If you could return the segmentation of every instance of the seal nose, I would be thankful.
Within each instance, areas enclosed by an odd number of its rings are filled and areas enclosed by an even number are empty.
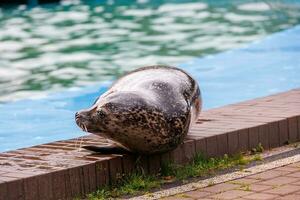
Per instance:
[[[79,118],[79,113],[77,111],[75,114],[75,119]]]
[[[80,112],[76,112],[75,115],[75,121],[78,122],[82,121],[83,119],[82,113],[81,115]]]
[[[89,119],[88,114],[87,112],[83,111],[79,111],[75,113],[75,119],[76,121],[80,121]]]

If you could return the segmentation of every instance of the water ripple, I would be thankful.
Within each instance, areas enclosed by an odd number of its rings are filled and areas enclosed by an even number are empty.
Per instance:
[[[28,96],[41,95],[45,92],[60,90],[67,87],[75,87],[115,78],[127,71],[143,65],[159,63],[166,64],[175,64],[191,58],[203,56],[238,47],[242,44],[256,40],[269,34],[294,26],[300,22],[300,7],[296,2],[288,3],[281,1],[267,1],[263,2],[249,1],[194,1],[190,0],[173,2],[140,0],[136,2],[132,1],[91,1],[87,3],[74,1],[64,1],[60,4],[31,9],[21,6],[17,8],[0,10],[0,101],[8,101]],[[202,70],[207,70],[204,65]]]

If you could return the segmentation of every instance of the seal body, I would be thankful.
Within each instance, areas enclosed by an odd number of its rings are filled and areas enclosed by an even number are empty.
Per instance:
[[[166,66],[148,66],[130,72],[115,82],[110,89],[98,98],[91,108],[76,113],[76,123],[84,130],[91,133],[108,138],[113,141],[118,145],[132,152],[140,154],[152,154],[165,152],[174,149],[183,142],[190,126],[197,118],[201,110],[202,101],[199,87],[196,81],[192,77],[182,70],[174,67]]]

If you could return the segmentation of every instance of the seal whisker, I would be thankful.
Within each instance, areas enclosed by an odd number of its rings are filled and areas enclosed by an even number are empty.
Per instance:
[[[75,144],[75,148],[78,149],[78,145],[77,147],[79,140],[79,138],[76,138]]]
[[[86,125],[83,124],[85,132],[88,132],[88,130],[86,126]]]
[[[79,146],[78,150],[81,151],[81,149],[83,141],[83,137],[80,138]]]

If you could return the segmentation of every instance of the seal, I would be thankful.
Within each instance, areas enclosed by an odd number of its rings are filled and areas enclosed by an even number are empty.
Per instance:
[[[191,76],[181,69],[169,66],[158,65],[143,67],[130,72],[119,79],[112,85],[108,91],[101,95],[89,109],[79,111],[75,115],[76,124],[85,131],[110,139],[119,147],[126,151],[139,154],[153,154],[166,152],[176,148],[180,144],[182,143],[191,125],[197,118],[201,110],[202,104],[200,89],[197,83]],[[110,147],[98,147],[88,146],[84,148],[97,151],[109,152]]]

